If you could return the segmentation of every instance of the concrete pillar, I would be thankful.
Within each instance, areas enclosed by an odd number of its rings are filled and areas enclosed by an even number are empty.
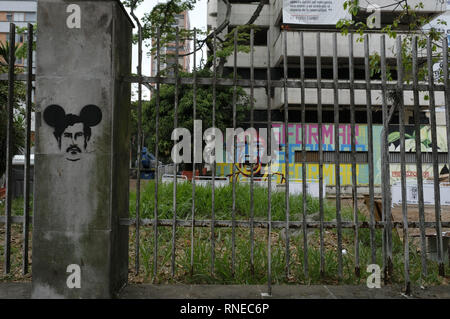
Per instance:
[[[119,225],[119,219],[128,217],[128,178],[130,90],[130,84],[123,81],[123,77],[129,75],[131,70],[132,23],[119,1],[51,0],[38,0],[38,14],[36,96],[37,103],[36,126],[35,185],[33,228],[33,260],[32,271],[33,281],[32,298],[110,298],[127,283],[128,269],[128,227]]]

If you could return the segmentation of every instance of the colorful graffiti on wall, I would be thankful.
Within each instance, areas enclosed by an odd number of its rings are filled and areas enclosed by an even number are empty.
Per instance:
[[[433,144],[432,139],[431,127],[428,125],[422,125],[420,131],[420,138],[421,152],[431,153]],[[400,134],[398,125],[390,125],[388,139],[389,151],[393,153],[400,153]],[[405,125],[405,152],[416,152],[415,137],[415,129],[413,125]],[[447,132],[445,126],[437,126],[437,149],[439,153],[444,153],[448,151],[447,142]],[[390,164],[390,173],[391,183],[399,182],[401,179],[401,165],[397,163]],[[424,163],[422,166],[422,175],[424,180],[432,180],[434,176],[433,171],[433,165],[429,163]],[[417,166],[414,164],[408,164],[406,167],[406,178],[416,180],[417,178]],[[446,164],[439,164],[439,172],[443,174],[448,172],[448,168]]]
[[[302,163],[295,163],[295,152],[302,151],[302,124],[292,123],[288,127],[288,140],[290,159],[289,172],[290,180],[302,180]],[[272,171],[277,173],[274,177],[277,183],[281,183],[286,172],[286,165],[284,148],[286,143],[286,138],[283,123],[274,123],[272,127],[277,128],[275,138],[280,142],[280,148],[276,153],[277,160],[271,167]],[[375,185],[381,185],[381,143],[382,125],[373,125],[373,139],[374,181]],[[307,151],[319,151],[319,130],[317,124],[305,124],[305,146]],[[360,152],[368,152],[368,125],[355,125],[355,151]],[[335,148],[334,137],[334,124],[324,124],[322,130],[323,152],[334,152]],[[341,152],[351,152],[351,124],[340,124],[339,129],[339,143]],[[367,186],[369,182],[369,171],[368,164],[356,164],[357,185]],[[346,163],[340,165],[340,182],[342,186],[352,185],[352,164]],[[400,152],[399,142],[398,125],[392,125],[389,131],[389,152]],[[334,164],[323,164],[324,184],[331,186],[336,185]],[[423,126],[421,130],[422,152],[431,152],[431,135],[429,126]],[[405,127],[406,135],[406,152],[415,152],[414,126]],[[438,152],[447,152],[446,127],[438,126]],[[312,163],[306,165],[306,180],[319,180],[319,164]],[[230,175],[232,171],[232,164],[217,164],[217,174],[224,176]],[[400,180],[400,164],[391,164],[391,183]],[[424,178],[433,178],[432,164],[423,164],[423,170]],[[416,165],[407,165],[407,178],[415,178]],[[250,179],[247,175],[239,178],[243,180]],[[440,165],[438,169],[443,170],[445,165]]]
[[[302,151],[302,125],[298,123],[291,123],[288,127],[289,162],[290,180],[300,180],[303,178],[302,173],[302,163],[295,163],[295,152]],[[272,171],[280,173],[285,173],[286,169],[285,151],[286,139],[284,127],[284,123],[274,123],[273,126],[276,130],[275,138],[280,142],[280,148],[276,153],[276,160],[272,167]],[[307,151],[319,151],[319,129],[318,124],[305,124],[305,147]],[[367,125],[355,125],[355,148],[357,152],[367,152],[368,148],[368,142]],[[351,152],[351,124],[341,124],[339,127],[339,147],[341,152]],[[323,152],[334,152],[335,148],[334,137],[334,124],[324,124],[322,130]],[[341,185],[351,185],[352,177],[352,171],[351,164],[340,164],[340,173]],[[324,182],[328,185],[335,185],[335,164],[324,164],[323,168]],[[358,164],[356,168],[357,182],[360,185],[368,184],[368,164]],[[307,164],[307,180],[314,180],[319,178],[319,164]],[[382,126],[374,127],[374,151],[375,149],[374,159],[380,158],[379,138]],[[232,169],[232,164],[217,164],[217,173],[224,176],[229,175]],[[280,174],[276,176],[278,184],[282,181],[282,177]]]

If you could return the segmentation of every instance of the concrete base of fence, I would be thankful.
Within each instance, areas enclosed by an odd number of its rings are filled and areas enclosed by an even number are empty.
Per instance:
[[[124,288],[118,296],[121,299],[272,299],[374,299],[403,299],[407,298],[430,299],[450,299],[450,291],[449,286],[437,286],[424,289],[417,287],[413,287],[413,293],[411,297],[402,296],[402,286],[389,286],[378,289],[369,289],[365,286],[332,286],[318,285],[308,286],[286,285],[277,285],[273,286],[273,292],[271,297],[266,297],[262,295],[266,291],[267,287],[262,285],[251,285],[247,286],[237,285],[131,285]],[[27,283],[0,283],[0,299],[28,299],[31,295],[31,284]]]

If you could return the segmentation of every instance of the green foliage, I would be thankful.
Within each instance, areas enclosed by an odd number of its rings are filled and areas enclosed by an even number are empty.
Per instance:
[[[267,230],[255,228],[254,245],[254,273],[250,273],[250,229],[235,227],[235,275],[231,274],[232,228],[215,228],[215,260],[214,275],[211,274],[211,233],[209,227],[196,227],[194,231],[194,273],[190,274],[191,256],[191,228],[178,226],[176,230],[175,277],[171,278],[172,234],[172,227],[158,227],[158,273],[153,278],[154,239],[153,225],[140,228],[140,243],[141,271],[137,281],[142,282],[198,284],[267,284],[267,263],[268,259]],[[309,277],[305,278],[303,270],[303,233],[301,229],[291,230],[290,240],[291,262],[291,277],[285,278],[285,258],[286,244],[282,230],[273,228],[271,233],[272,243],[271,255],[272,283],[277,284],[364,284],[369,274],[365,271],[368,264],[372,264],[371,256],[370,229],[359,229],[359,246],[361,278],[355,276],[355,229],[342,229],[342,244],[347,253],[343,255],[343,280],[338,282],[337,230],[324,229],[324,244],[325,276],[320,275],[320,238],[318,229],[308,229],[308,249]],[[427,260],[428,276],[423,278],[421,271],[421,257],[417,242],[411,241],[409,254],[410,258],[410,277],[413,285],[434,285],[445,284],[445,279],[438,276],[438,268],[435,262]],[[216,220],[232,220],[232,186],[215,189],[215,212]],[[190,220],[192,216],[192,184],[188,183],[177,184],[177,220]],[[160,184],[158,188],[158,220],[173,219],[173,184]],[[403,244],[397,231],[393,230],[393,272],[392,283],[397,284],[404,283],[404,257]],[[211,187],[196,186],[196,220],[211,220],[211,210],[212,204]],[[250,186],[237,183],[236,188],[236,221],[246,221],[250,220]],[[150,181],[141,193],[141,218],[154,218],[155,181]],[[268,196],[266,188],[254,187],[254,213],[255,221],[267,221],[267,212]],[[285,221],[285,192],[272,192],[272,221]],[[302,196],[290,195],[291,221],[302,221]],[[333,221],[336,217],[335,201],[324,200],[324,221]],[[382,265],[382,229],[375,229],[376,264]],[[319,212],[319,199],[307,197],[307,215]],[[342,206],[342,220],[351,221],[353,214],[351,206]],[[131,217],[135,218],[136,193],[130,192],[130,207]],[[358,212],[358,221],[367,222],[369,217]],[[132,229],[130,247],[133,252],[135,237]],[[130,257],[130,265],[134,265],[133,253]],[[446,272],[450,270],[447,264]]]
[[[165,161],[169,160],[174,143],[171,139],[171,135],[174,128],[175,85],[161,85],[160,90],[159,151],[160,157]],[[217,86],[216,93],[216,127],[224,131],[229,127],[233,127],[231,113],[232,115],[233,87]],[[193,89],[192,85],[179,85],[178,127],[187,128],[193,135]],[[210,85],[201,86],[197,86],[196,107],[197,120],[202,120],[204,130],[212,126],[213,89]],[[154,151],[155,143],[156,94],[154,92],[151,101],[143,103],[143,130],[145,137],[145,141],[144,145]],[[237,125],[239,126],[244,117],[249,104],[249,98],[243,89],[238,86],[236,95]],[[212,77],[212,72],[208,70],[204,69],[197,72],[197,76],[204,78]],[[192,77],[193,73],[180,73],[181,77],[188,78]],[[136,112],[133,118],[136,121]],[[135,121],[132,126],[137,126]],[[136,109],[137,102],[133,108]]]
[[[21,46],[17,48],[16,53],[16,57],[20,59],[21,58],[27,58],[28,47],[28,43],[26,39],[26,37],[24,42]],[[23,28],[16,26],[16,33],[19,35],[23,35],[27,34],[28,28],[29,27],[23,27]],[[36,35],[37,31],[37,24],[33,24],[33,34]],[[37,50],[36,49],[36,42],[34,39],[33,44],[33,51]]]
[[[4,42],[0,42],[0,56],[2,59],[0,60],[0,64],[1,66],[5,66],[9,65],[10,49],[10,42],[8,41]],[[15,52],[17,53],[19,50],[19,44],[16,43],[15,46]]]
[[[232,206],[232,185],[224,187],[216,187],[215,194],[215,210],[217,219],[230,219],[230,209]],[[173,183],[159,184],[158,189],[159,217],[162,219],[171,219],[173,210]],[[188,183],[182,183],[177,186],[177,216],[181,219],[188,219],[191,213],[192,189],[192,184]],[[250,204],[249,195],[251,185],[236,183],[236,205],[237,219],[242,220],[248,219],[250,215]],[[210,187],[196,186],[196,217],[203,219],[209,219],[211,212],[211,206],[212,196]],[[254,216],[258,219],[267,219],[268,195],[267,188],[261,187],[254,187]],[[152,218],[154,210],[154,198],[155,184],[152,180],[141,194],[142,202],[142,207],[141,218]],[[285,212],[285,192],[272,192],[272,216],[273,220],[283,221],[286,217]],[[301,195],[290,196],[291,217],[295,220],[301,220],[303,211],[303,200]],[[307,214],[313,214],[319,212],[319,201],[308,196],[307,199]],[[134,217],[135,211],[135,193],[130,193],[130,212],[132,217]],[[325,214],[335,219],[335,210],[331,207],[325,204]]]
[[[198,0],[170,0],[165,3],[159,3],[154,7],[150,13],[146,13],[142,20],[142,36],[143,40],[151,40],[150,43],[146,42],[146,44],[150,49],[150,54],[155,56],[157,52],[157,40],[159,37],[159,45],[162,49],[168,44],[173,44],[176,40],[177,29],[176,16],[185,11],[193,10]],[[216,54],[222,65],[226,62],[227,58],[233,54],[234,50],[234,39],[235,27],[230,32],[225,35],[223,39],[218,39],[216,43]],[[252,24],[246,24],[237,26],[237,51],[247,53],[250,51],[250,30],[254,28],[255,32],[259,28]],[[194,52],[199,52],[206,44],[212,51],[213,45],[213,34],[196,29],[197,45],[189,52],[184,53],[184,55],[190,55]],[[178,30],[178,35],[181,47],[185,41],[194,39],[194,30],[186,30],[181,27]],[[122,1],[124,5],[129,7],[138,6],[143,0],[130,0]],[[165,63],[169,56],[173,59],[174,53],[169,52],[160,55],[161,63]],[[205,68],[211,67],[213,58],[211,55],[207,60]],[[164,75],[167,70],[163,70],[160,75]],[[138,39],[136,35],[134,39],[136,43]]]
[[[432,64],[438,62],[443,54],[439,51],[442,45],[442,34],[435,28],[425,31],[421,29],[432,21],[431,15],[421,15],[417,12],[424,8],[423,2],[419,2],[412,8],[406,0],[392,2],[391,6],[401,8],[393,19],[392,23],[382,26],[380,33],[385,34],[390,38],[396,39],[399,34],[398,32],[402,31],[402,65],[404,72],[405,81],[409,83],[413,79],[412,60],[412,54],[413,40],[414,36],[418,36],[418,52],[426,52],[427,46],[427,37],[431,38],[432,42]],[[365,21],[358,21],[357,16],[359,12],[359,0],[346,0],[344,3],[344,9],[351,13],[352,19],[341,19],[336,25],[343,35],[353,32],[359,35],[358,41],[363,42],[363,36],[369,28]],[[371,76],[381,75],[380,62],[380,57],[378,53],[374,53],[370,58]],[[419,64],[418,75],[419,80],[428,80],[428,68],[426,63]],[[387,65],[387,79],[392,80],[391,69]],[[438,19],[437,24],[440,26],[447,25],[445,21]],[[443,81],[441,73],[439,81]]]
[[[144,40],[148,39],[152,39],[151,50],[152,54],[155,54],[156,48],[156,41],[158,37],[158,31],[160,36],[160,44],[161,48],[165,47],[168,43],[174,43],[176,39],[177,22],[176,24],[176,15],[178,15],[185,11],[192,10],[198,0],[170,0],[165,3],[159,3],[153,7],[152,12],[146,13],[142,19],[142,36]],[[179,28],[179,32],[180,44],[183,39],[189,39],[193,37],[193,33],[192,31]],[[136,7],[142,3],[142,0],[128,0],[126,1],[122,1],[124,5],[131,8]],[[139,40],[136,35],[134,38],[135,42]],[[198,29],[196,34],[200,35],[201,33]]]
[[[25,133],[25,119],[26,111],[24,107],[24,102],[26,99],[26,90],[25,83],[16,80],[15,85],[14,108],[13,135],[13,154],[18,154],[24,145]],[[6,155],[7,143],[6,139],[8,112],[7,111],[8,87],[8,81],[0,81],[0,176],[4,174],[6,167]],[[4,66],[0,66],[0,73],[6,73],[9,69]],[[17,69],[15,73],[20,73],[21,69]]]

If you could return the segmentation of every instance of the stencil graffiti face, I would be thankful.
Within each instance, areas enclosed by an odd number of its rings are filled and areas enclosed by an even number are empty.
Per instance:
[[[80,122],[71,126],[67,127],[63,134],[61,142],[61,148],[66,150],[66,159],[70,161],[76,161],[80,160],[82,149],[81,149],[83,144],[82,139],[84,142],[84,135],[83,126]]]
[[[44,112],[44,121],[50,126],[54,128],[53,134],[57,141],[59,149],[66,153],[66,158],[68,161],[75,162],[81,160],[82,153],[86,151],[87,147],[92,135],[92,127],[96,126],[102,121],[102,113],[99,107],[92,105],[85,106],[81,111],[79,115],[70,114],[66,114],[63,108],[58,105],[49,105]]]

